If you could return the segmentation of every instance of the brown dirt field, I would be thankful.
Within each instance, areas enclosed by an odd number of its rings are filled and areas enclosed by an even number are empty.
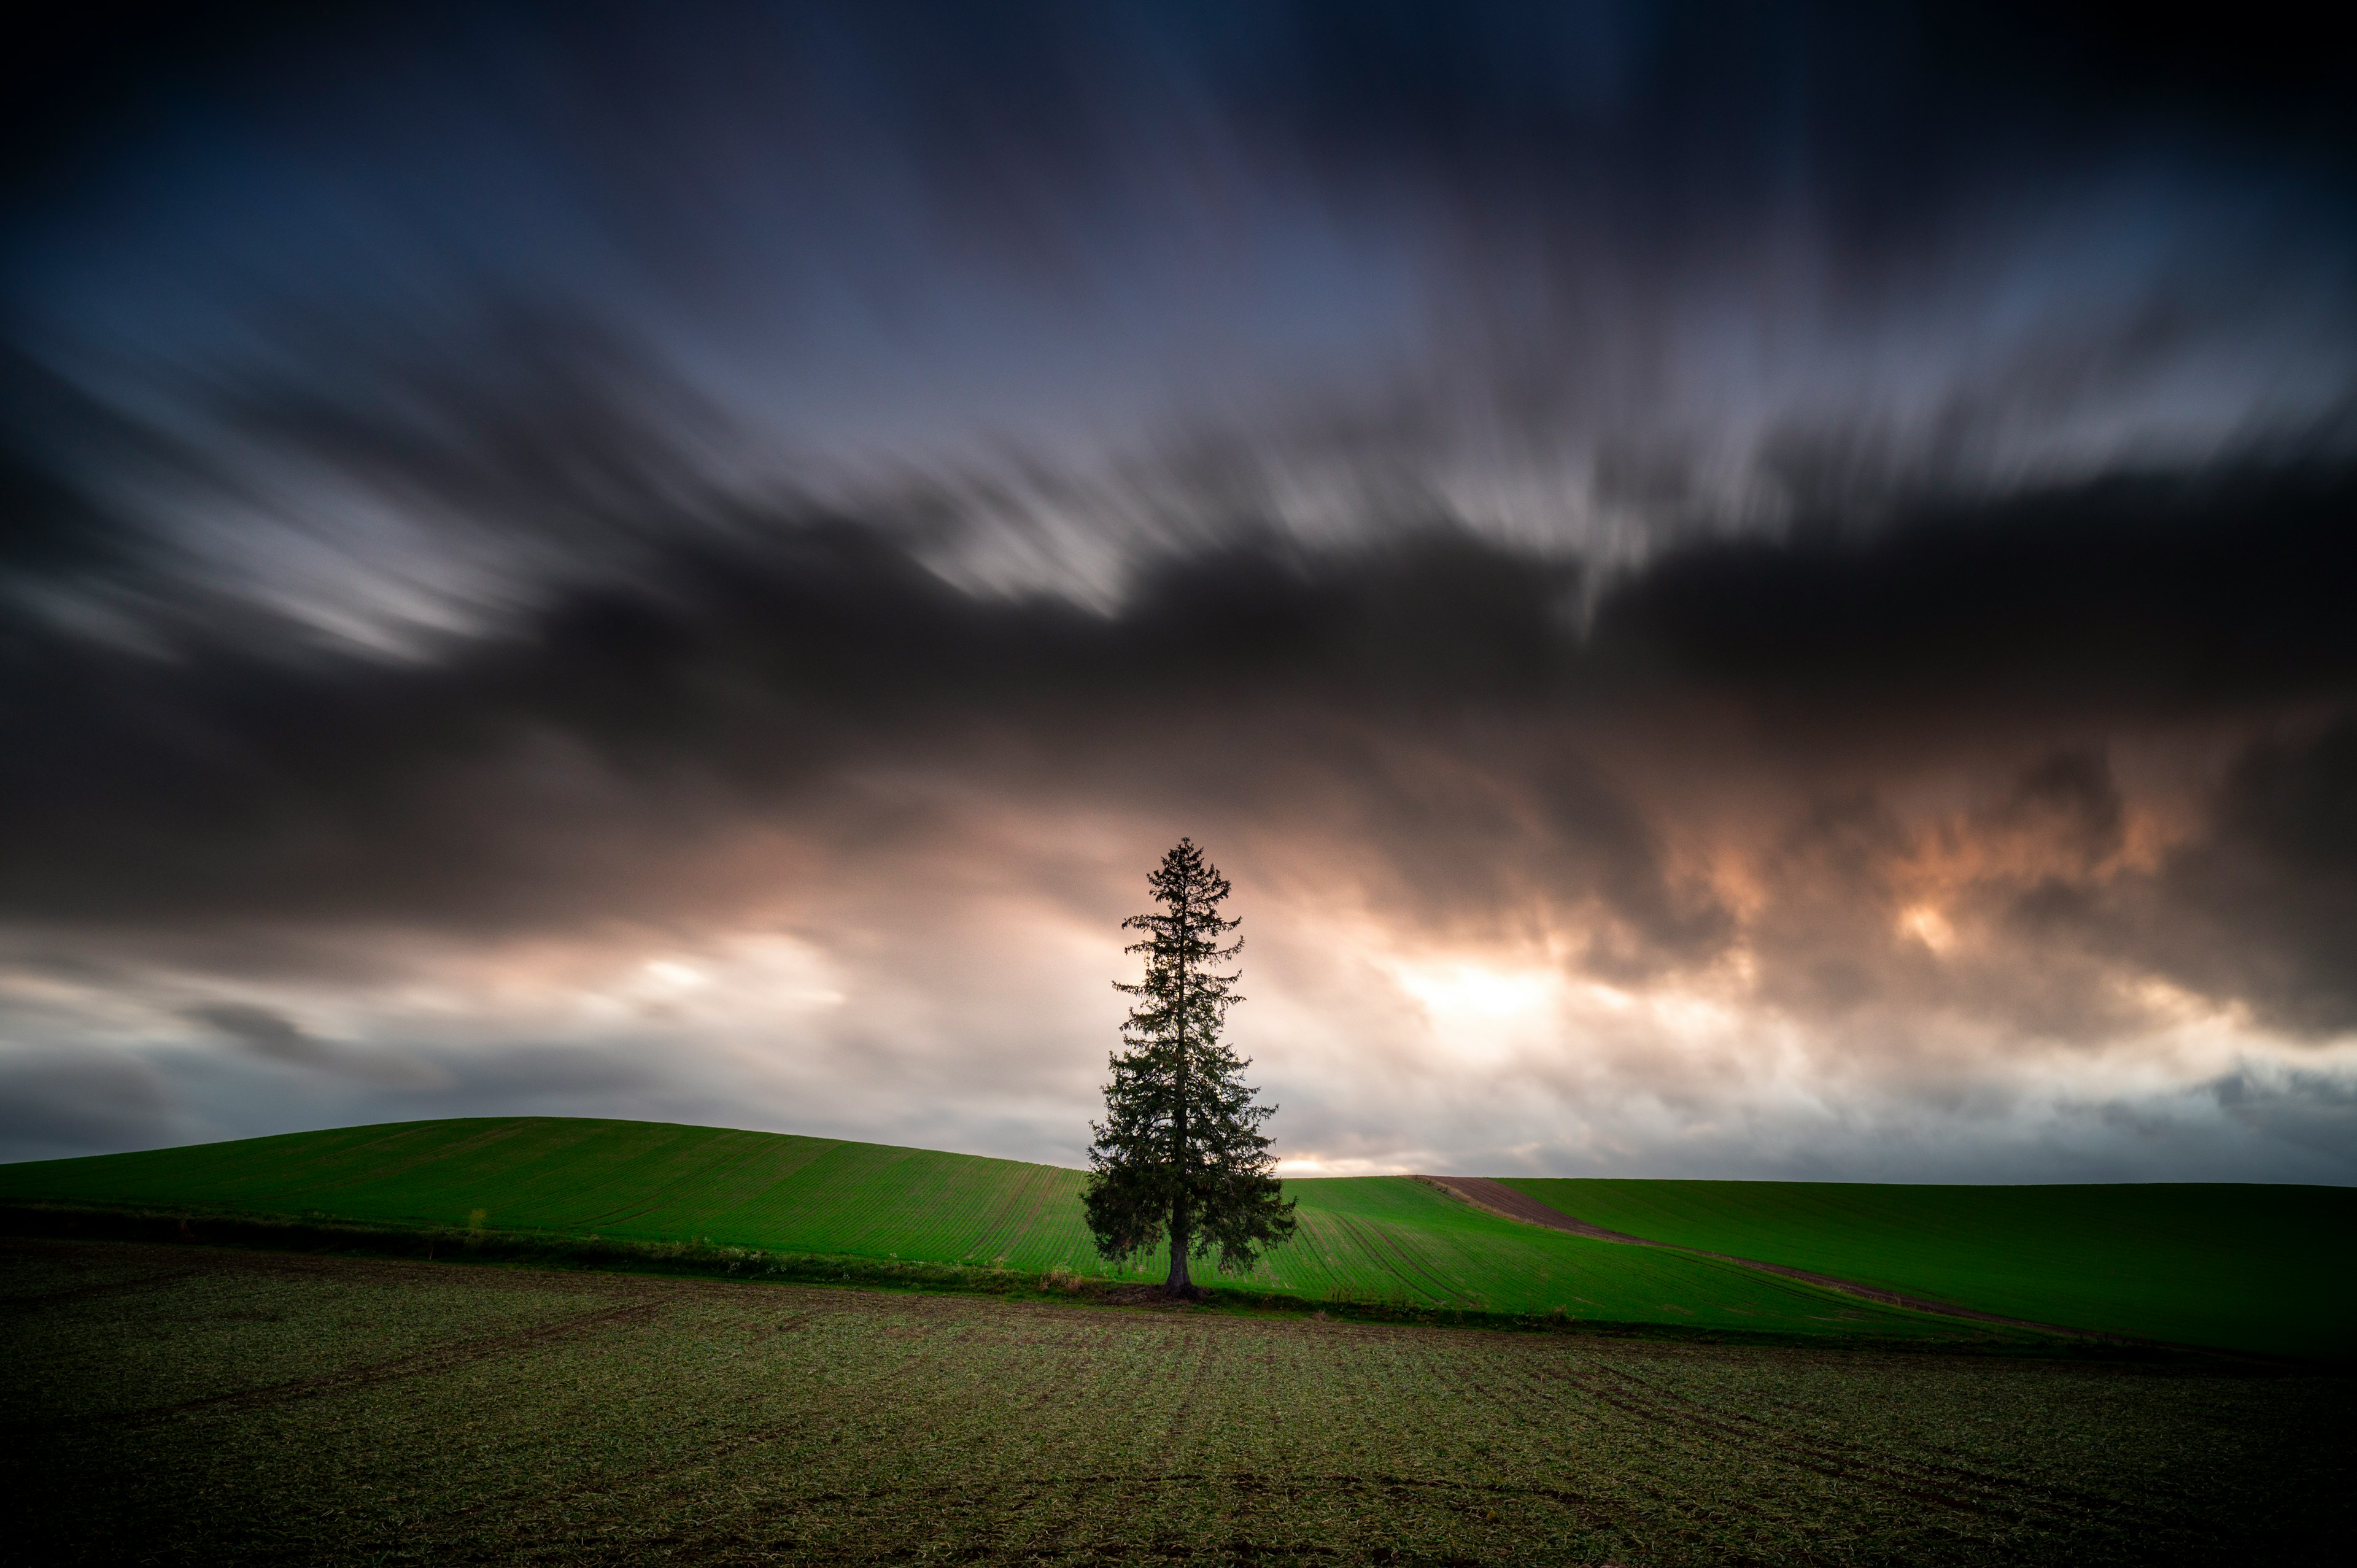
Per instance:
[[[253,1407],[333,1395],[375,1383],[439,1374],[471,1360],[501,1359],[561,1337],[579,1335],[623,1322],[646,1319],[656,1311],[656,1302],[627,1304],[533,1328],[496,1335],[371,1364],[232,1391],[42,1426],[18,1426],[8,1430],[18,1438],[65,1426],[115,1426],[166,1420],[216,1407]]]
[[[1506,1218],[1603,1241],[1661,1249],[1728,1262],[1891,1306],[2087,1339],[2133,1343],[2131,1337],[2084,1330],[1996,1315],[1934,1299],[1893,1292],[1792,1267],[1654,1240],[1598,1227],[1558,1210],[1496,1179],[1417,1175],[1412,1178],[1446,1190],[1475,1207]]]
[[[28,1563],[543,1564],[549,1568],[632,1568],[643,1563],[1133,1564],[1525,1564],[1922,1563],[1928,1568],[2124,1568],[2319,1559],[2324,1539],[2345,1539],[2345,1379],[2184,1368],[1620,1341],[1161,1310],[1090,1312],[1056,1303],[111,1243],[0,1239],[28,1347],[0,1381],[26,1498],[9,1544]],[[197,1358],[233,1374],[169,1387],[148,1380],[156,1366]]]

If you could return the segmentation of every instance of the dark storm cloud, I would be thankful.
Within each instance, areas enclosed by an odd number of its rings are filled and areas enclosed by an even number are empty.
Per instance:
[[[2112,938],[2135,957],[2200,992],[2244,997],[2272,1024],[2307,1036],[2328,1036],[2357,1029],[2357,716],[2345,715],[2319,734],[2256,743],[2241,756],[2213,800],[2208,833],[2173,854],[2158,873],[2153,897],[2158,911],[2145,921],[2122,922],[2130,936]]]
[[[84,1049],[17,1056],[0,1060],[0,1158],[56,1157],[100,1150],[150,1146],[168,1141],[177,1128],[164,1079],[150,1063],[128,1054]]]
[[[1618,591],[1598,615],[1598,644],[1786,716],[1851,725],[1872,714],[1876,731],[1919,717],[1928,725],[2079,716],[2096,723],[2173,719],[2299,698],[2346,695],[2357,672],[2357,651],[2340,587],[2357,568],[2357,477],[2338,465],[2233,467],[2174,478],[2118,478],[1966,504],[1932,500],[1875,527],[1808,518],[1780,538],[1714,542],[1667,556]]]
[[[188,466],[189,454],[75,387],[70,381],[0,339],[0,589],[61,581],[128,564],[136,554],[150,575],[162,566],[165,547],[154,530],[135,522],[91,484],[96,476],[145,474],[185,482],[202,467]]]
[[[990,16],[931,5],[712,6],[661,27],[630,6],[227,4],[193,18],[181,6],[117,0],[48,17],[35,48],[13,58],[9,110],[27,129],[111,124],[140,93],[207,80],[242,63],[279,63],[342,38],[355,45],[393,38],[463,50],[468,15],[494,16],[528,39],[565,37],[619,72],[635,65],[649,100],[665,100],[683,84],[726,89],[726,74],[685,84],[664,78],[662,66],[733,42],[740,52],[827,34],[918,58],[928,91],[909,93],[908,114],[941,120],[946,156],[982,116],[1006,126],[1028,166],[1093,156],[1036,133],[1069,122],[1094,96],[1072,72],[1075,61],[1132,63],[1156,53],[1192,60],[1235,100],[1307,124],[1340,156],[1432,145],[1479,161],[1578,135],[1649,94],[1672,106],[1731,76],[1780,84],[1788,111],[1805,106],[1810,92],[1921,122],[1915,137],[1853,153],[1900,179],[1938,134],[1962,143],[1977,131],[1962,124],[1998,94],[2041,115],[2019,134],[2106,134],[2141,109],[2150,120],[2220,124],[2324,143],[2348,120],[2349,49],[2303,6],[2266,3],[2244,7],[2233,27],[2158,14],[2130,31],[2100,7],[2001,5],[1929,7],[1821,5],[1469,5],[1453,7],[1334,3],[1100,7],[1045,0],[993,6]],[[1035,91],[997,96],[989,86],[1009,80]],[[1663,155],[1696,154],[1671,138]],[[502,40],[493,26],[470,41]]]
[[[2219,1103],[2234,1121],[2299,1144],[2331,1160],[2345,1161],[2357,1133],[2357,1085],[2322,1074],[2293,1072],[2277,1080],[2260,1080],[2246,1073],[2231,1074],[2208,1086]]]
[[[2102,755],[2067,750],[2036,760],[1962,820],[1930,828],[1907,819],[1870,786],[1821,793],[1781,832],[1756,865],[1764,897],[1748,923],[1763,998],[1796,1015],[1828,1024],[1905,1031],[1924,1018],[1964,1018],[2002,1026],[2016,1037],[2063,1043],[2106,1039],[2134,1028],[2139,1010],[2119,997],[2114,960],[2056,941],[2051,925],[2023,911],[2055,894],[2076,900],[2110,896],[2118,878],[2116,833],[2123,801]],[[1943,952],[1907,920],[1910,910],[1926,908],[1922,872],[1925,856],[1961,848],[1982,858],[1959,886],[1937,888],[1944,929],[1964,929],[1968,944]],[[1951,745],[1967,746],[1969,732],[1950,732]]]
[[[242,1056],[273,1065],[339,1077],[389,1090],[429,1092],[447,1089],[452,1079],[426,1055],[395,1048],[357,1047],[318,1039],[283,1014],[249,1003],[212,1003],[188,1009],[187,1018],[231,1043]]]
[[[664,1072],[660,1053],[642,1041],[608,1047],[511,1044],[454,1048],[400,1045],[288,1057],[274,1049],[241,1049],[231,1057],[187,1050],[150,1057],[88,1047],[0,1058],[0,1159],[39,1159],[209,1140],[264,1124],[281,1130],[465,1114],[597,1114],[682,1119],[723,1125],[742,1118],[742,1106],[722,1088]],[[223,1013],[269,1016],[267,1010],[226,1004]]]
[[[227,431],[302,472],[337,479],[434,529],[454,548],[488,544],[531,553],[543,574],[610,575],[625,565],[632,542],[684,531],[725,532],[731,521],[725,485],[730,416],[597,319],[491,295],[438,333],[416,334],[387,320],[308,317],[285,324],[299,365],[312,372],[225,381],[209,388],[208,406]]]
[[[28,436],[38,423],[33,405],[70,399],[70,392],[59,378],[46,374],[16,354],[0,351],[0,432],[11,438],[0,451],[0,503],[11,523],[0,535],[0,570],[14,575],[66,571],[107,560],[117,544],[101,510],[77,490],[71,479],[29,447]]]
[[[1514,439],[1553,447],[1581,425],[1632,441],[1638,465],[1685,439],[1695,378],[1739,382],[1747,361],[1851,353],[1900,319],[1939,342],[1926,401],[1948,461],[2041,413],[2121,397],[2215,339],[2346,332],[2348,57],[2277,26],[2274,55],[2154,18],[2090,64],[2101,30],[2052,13],[1792,5],[1186,5],[1108,8],[1049,4],[986,7],[344,7],[288,23],[276,6],[231,12],[205,26],[82,23],[10,102],[59,172],[17,185],[16,232],[91,220],[112,236],[155,222],[164,278],[110,259],[117,293],[190,295],[161,335],[136,296],[105,301],[131,341],[190,338],[232,359],[274,308],[393,299],[429,334],[450,295],[493,280],[703,329],[706,353],[755,346],[787,367],[785,403],[806,425],[826,425],[877,358],[919,349],[931,380],[982,399],[1075,368],[1066,355],[1027,361],[1031,337],[1083,333],[1127,382],[1148,382],[1207,333],[1264,380],[1297,375],[1328,337],[1388,346],[1333,368],[1355,384],[1398,354],[1403,315],[1430,308],[1453,405],[1477,398]],[[1819,458],[1886,407],[1811,383],[1775,413]],[[2015,243],[2077,213],[2096,224],[2013,273]],[[27,304],[106,315],[37,265]],[[1066,421],[1133,396],[1094,381],[1054,409]],[[2337,278],[2342,309],[2323,323],[2298,317]],[[153,141],[183,148],[157,202]],[[2187,78],[2241,83],[2209,94],[2176,91]]]
[[[1551,963],[1627,998],[1658,983],[1887,1065],[1904,1115],[1995,1126],[2013,1102],[1951,1061],[1994,1038],[2091,1050],[2156,1026],[2170,987],[2309,1043],[2356,1027],[2357,637],[2342,600],[2357,567],[2357,125],[2347,58],[2262,15],[2122,34],[2029,8],[1042,5],[1010,7],[267,7],[136,27],[137,12],[77,12],[62,55],[16,55],[0,252],[0,940],[44,1043],[105,1007],[108,1038],[166,1037],[185,1094],[304,1118],[564,1105],[723,1114],[729,1094],[668,1067],[634,965],[759,906],[772,933],[804,880],[851,910],[845,942],[727,998],[833,995],[778,1027],[841,1045],[844,1104],[924,1057],[924,986],[998,987],[991,1016],[959,1015],[963,1071],[1034,1090],[1039,1003],[975,909],[1103,924],[1103,862],[1063,846],[1064,825],[1115,813],[1232,845],[1304,928],[1366,916],[1400,951]],[[612,960],[516,980],[602,1005],[594,1048],[552,1044],[584,1017],[516,1004],[499,1044],[409,1036],[350,1000],[435,943],[508,955],[534,942]],[[102,1056],[5,1063],[21,1139],[152,1141],[179,1095]],[[1619,1051],[1643,1102],[1709,1122],[1713,1058],[1635,1011],[1560,1063],[1574,1099]],[[2342,1080],[2249,1069],[2185,1091],[2258,1139],[2327,1140]],[[1392,994],[1362,973],[1336,1016]]]
[[[2288,743],[2251,754],[2158,875],[2119,873],[2124,802],[2102,749],[2112,736],[2186,726],[2264,727],[2357,700],[2357,641],[2341,609],[2357,479],[2327,455],[1974,495],[1819,487],[1819,508],[1778,528],[1667,544],[1631,567],[1512,547],[1466,529],[1437,495],[1411,493],[1356,537],[1316,543],[1260,513],[1265,492],[1192,448],[1080,492],[1139,518],[1125,577],[1103,609],[1046,592],[973,593],[932,569],[944,549],[991,548],[1009,523],[996,476],[952,469],[825,499],[732,473],[728,420],[597,324],[501,306],[451,341],[333,326],[297,363],[361,367],[349,381],[261,376],[211,389],[220,429],[416,518],[455,549],[475,541],[525,563],[479,628],[400,658],[350,649],[189,578],[188,560],[55,463],[45,503],[85,552],[26,555],[11,579],[142,607],[138,639],[96,636],[73,617],[19,616],[3,649],[11,748],[0,766],[0,903],[17,922],[129,931],[316,921],[522,932],[685,911],[712,893],[700,864],[748,822],[872,843],[931,830],[861,803],[861,776],[880,767],[973,780],[1018,800],[1121,798],[1269,835],[1332,842],[1382,906],[1442,937],[1567,915],[1585,931],[1568,962],[1620,983],[1707,964],[1742,943],[1760,960],[1762,999],[1812,1018],[1943,1007],[2060,1038],[2120,1026],[2106,966],[2126,961],[2308,1034],[2346,1026],[2351,984],[2338,936],[2357,877],[2328,842],[2349,781]],[[1977,961],[1937,962],[1900,930],[1921,834],[1877,795],[1891,770],[1975,773],[2028,747],[2018,776],[1962,830],[2028,857],[1965,895],[1993,941]],[[1707,839],[1634,757],[1668,745],[1707,783],[1681,787],[1773,840],[1753,861],[1762,903],[1747,918],[1679,852]],[[89,429],[160,473],[206,474],[182,438],[67,400],[17,399],[15,447],[38,455],[49,430]],[[369,1074],[299,1033],[264,1037],[242,1011],[242,1048]]]
[[[455,396],[428,427],[297,402],[272,416],[373,486],[471,511],[529,497],[528,528],[574,546],[576,577],[489,635],[408,660],[270,642],[232,623],[179,626],[166,648],[128,648],[23,621],[6,645],[12,749],[0,772],[6,905],[17,919],[145,923],[318,916],[525,929],[641,899],[662,908],[665,866],[701,837],[762,816],[838,822],[847,779],[877,764],[995,774],[998,787],[1039,798],[1103,789],[1266,823],[1351,821],[1389,869],[1384,895],[1406,911],[1585,907],[1602,920],[1579,961],[1594,973],[1631,976],[1710,960],[1738,935],[1721,897],[1669,864],[1666,819],[1621,761],[1631,746],[1675,733],[1739,794],[1748,770],[1799,770],[1803,812],[1766,866],[1772,903],[1755,924],[1770,993],[1812,1013],[1930,990],[1890,930],[1910,832],[1868,795],[1813,782],[1891,764],[1972,768],[1992,743],[2287,716],[2357,696],[2357,642],[2338,602],[2352,568],[2350,476],[2318,466],[2120,480],[1688,545],[1609,579],[1583,617],[1579,564],[1510,552],[1448,523],[1323,550],[1264,531],[1178,544],[1140,564],[1108,613],[1049,595],[974,596],[926,569],[920,552],[959,520],[955,486],[936,486],[920,516],[726,497],[660,426],[608,407],[590,382],[552,399]],[[2318,1029],[2345,1025],[2350,982],[2338,936],[2357,877],[2334,839],[2351,789],[2341,732],[2255,753],[2230,776],[2204,829],[2149,886],[2138,950],[2164,972]],[[2125,932],[2124,887],[2090,882],[2119,845],[2123,803],[2098,748],[2037,760],[1968,830],[2035,850],[2007,920],[2026,928],[2077,916]],[[2234,934],[2164,957],[2201,920]],[[119,573],[145,599],[170,590]]]
[[[320,1067],[331,1061],[333,1053],[288,1019],[266,1008],[246,1004],[210,1004],[189,1010],[190,1019],[221,1034],[247,1053],[270,1061]]]

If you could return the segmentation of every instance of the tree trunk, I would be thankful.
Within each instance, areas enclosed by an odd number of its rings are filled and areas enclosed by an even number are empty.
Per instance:
[[[1191,1234],[1183,1197],[1174,1207],[1170,1232],[1170,1252],[1169,1270],[1165,1288],[1167,1294],[1173,1297],[1184,1296],[1192,1293],[1189,1271],[1189,1254],[1191,1250]]]

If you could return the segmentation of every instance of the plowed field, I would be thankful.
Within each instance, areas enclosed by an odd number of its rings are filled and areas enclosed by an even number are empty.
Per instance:
[[[11,1354],[0,1359],[0,1432],[11,1454],[10,1555],[39,1563],[1590,1563],[2150,1564],[2320,1561],[2353,1524],[2346,1377],[1674,1344],[926,1296],[119,1244],[0,1240],[0,1298]]]

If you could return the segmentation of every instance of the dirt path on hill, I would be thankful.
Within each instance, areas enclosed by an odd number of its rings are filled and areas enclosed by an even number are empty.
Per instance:
[[[1667,1250],[1732,1263],[1888,1305],[2075,1337],[2130,1343],[2145,1343],[2128,1336],[2108,1334],[1996,1315],[1934,1299],[1897,1293],[1800,1269],[1656,1240],[1605,1229],[1570,1216],[1497,1179],[1416,1175],[1413,1178],[1453,1194],[1474,1207],[1508,1219],[1604,1241]]]

